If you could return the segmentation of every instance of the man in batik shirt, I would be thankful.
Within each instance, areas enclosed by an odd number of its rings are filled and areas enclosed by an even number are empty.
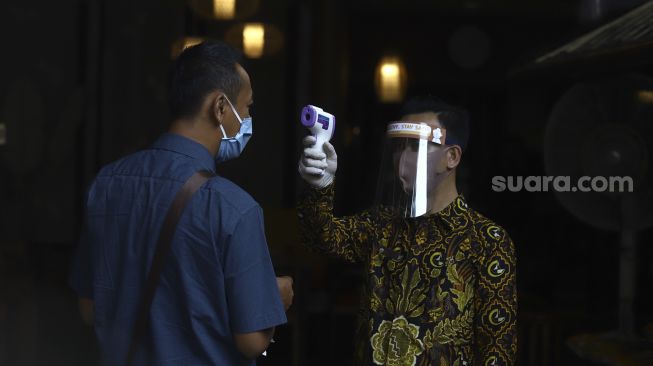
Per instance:
[[[298,206],[302,241],[309,246],[351,262],[364,264],[368,276],[364,287],[362,315],[357,336],[356,365],[420,366],[511,365],[515,363],[517,332],[516,260],[513,243],[504,229],[471,208],[456,189],[455,173],[462,156],[469,134],[467,113],[432,97],[411,99],[404,107],[401,120],[388,125],[376,204],[369,210],[353,216],[337,217],[333,215],[334,180],[337,164],[336,152],[331,144],[325,142],[322,151],[314,149],[316,139],[310,135],[303,140],[305,148],[299,163],[299,173],[310,186]]]

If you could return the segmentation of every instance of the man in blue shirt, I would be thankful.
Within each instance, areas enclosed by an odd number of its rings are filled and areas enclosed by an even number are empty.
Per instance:
[[[125,363],[135,320],[164,218],[176,194],[189,177],[199,170],[215,171],[216,163],[238,157],[252,133],[249,108],[252,103],[252,90],[248,73],[241,67],[238,53],[221,42],[206,42],[185,50],[177,60],[171,77],[170,104],[173,121],[169,130],[151,148],[126,157],[104,167],[93,182],[87,197],[86,224],[71,274],[71,284],[78,294],[83,317],[94,325],[105,365],[121,365]],[[275,278],[264,233],[262,209],[246,192],[225,178],[214,176],[192,196],[179,220],[150,310],[146,329],[134,357],[134,365],[255,365],[254,359],[268,347],[276,325],[287,323],[285,312],[292,300],[292,281],[289,277]]]

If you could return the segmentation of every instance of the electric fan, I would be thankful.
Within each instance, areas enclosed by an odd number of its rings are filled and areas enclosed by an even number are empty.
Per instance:
[[[637,232],[653,224],[653,172],[650,166],[653,149],[653,79],[639,75],[622,75],[576,84],[564,94],[554,107],[547,126],[544,143],[544,157],[547,176],[569,176],[572,186],[582,177],[630,177],[632,181],[632,192],[628,192],[629,184],[624,184],[625,192],[596,191],[586,192],[578,190],[556,192],[556,196],[564,207],[581,221],[600,229],[620,232],[619,324],[618,335],[626,340],[634,338],[633,300],[635,295],[636,251]],[[602,184],[596,186],[602,189],[607,187]]]

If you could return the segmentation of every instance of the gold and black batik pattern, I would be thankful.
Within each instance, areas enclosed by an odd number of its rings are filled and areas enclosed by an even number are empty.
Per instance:
[[[515,255],[513,243],[506,232],[495,223],[468,207],[462,196],[457,197],[448,207],[436,214],[411,219],[395,218],[388,211],[373,209],[353,216],[337,217],[333,215],[333,185],[321,190],[309,189],[298,207],[302,240],[307,246],[354,263],[364,263],[368,276],[364,289],[358,327],[355,365],[421,366],[432,365],[462,366],[467,365],[513,365],[515,361],[517,336],[516,320],[517,306]]]

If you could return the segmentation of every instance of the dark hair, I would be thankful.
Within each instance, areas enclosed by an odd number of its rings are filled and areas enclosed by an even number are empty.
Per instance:
[[[206,96],[216,90],[223,90],[232,103],[236,103],[236,99],[241,87],[241,78],[235,66],[242,61],[240,53],[221,41],[206,41],[185,49],[175,61],[171,72],[169,90],[169,106],[172,118],[189,117],[196,115]]]
[[[436,97],[430,95],[415,97],[410,99],[404,103],[401,109],[401,116],[428,112],[432,112],[438,114],[438,118],[441,124],[446,130],[446,138],[445,143],[448,145],[459,145],[464,152],[467,145],[470,131],[469,122],[469,113],[463,108],[453,106]]]

